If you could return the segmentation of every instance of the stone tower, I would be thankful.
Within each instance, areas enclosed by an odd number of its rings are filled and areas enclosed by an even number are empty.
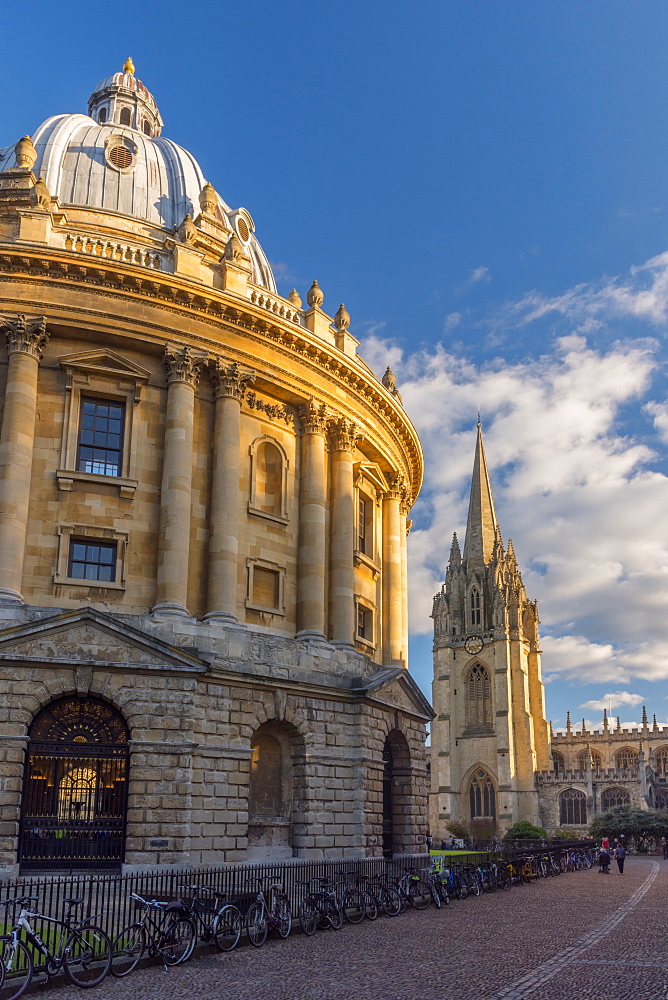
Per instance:
[[[434,600],[434,663],[433,704],[437,714],[432,726],[432,792],[430,798],[430,829],[436,841],[447,835],[447,824],[451,819],[470,824],[473,836],[501,835],[518,820],[540,821],[534,772],[550,769],[549,729],[545,717],[543,686],[541,676],[537,602],[528,601],[511,540],[505,550],[496,517],[481,428],[479,423],[463,556],[455,534],[444,583]]]

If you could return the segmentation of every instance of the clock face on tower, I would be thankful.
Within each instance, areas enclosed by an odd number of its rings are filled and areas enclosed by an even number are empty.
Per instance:
[[[464,648],[469,654],[474,655],[480,652],[484,645],[483,639],[479,636],[471,636],[465,641]]]

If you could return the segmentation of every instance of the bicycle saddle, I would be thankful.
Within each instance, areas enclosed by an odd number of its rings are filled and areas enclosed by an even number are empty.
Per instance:
[[[64,898],[62,901],[70,906],[76,906],[82,904],[85,900],[82,898]]]
[[[174,912],[187,913],[188,909],[182,900],[170,902],[165,908],[165,913]]]

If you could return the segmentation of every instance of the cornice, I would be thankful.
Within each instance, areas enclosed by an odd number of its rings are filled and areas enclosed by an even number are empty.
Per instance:
[[[411,466],[411,492],[413,501],[420,488],[422,476],[422,451],[415,428],[392,395],[359,364],[335,348],[319,340],[298,324],[269,312],[245,299],[238,299],[220,290],[194,284],[175,275],[102,259],[82,260],[80,254],[0,244],[0,272],[7,281],[18,281],[25,277],[46,287],[78,286],[112,298],[122,295],[132,301],[138,298],[152,300],[161,307],[185,317],[196,313],[198,320],[222,331],[237,332],[266,344],[285,357],[298,357],[300,364],[315,371],[325,372],[358,395],[372,422],[380,415],[392,431],[402,454],[395,454],[394,461],[401,465],[405,456],[409,457]],[[45,313],[50,308],[59,308],[57,302],[49,307],[41,298],[32,305],[22,299],[11,306],[18,312],[33,308]],[[153,324],[138,315],[137,322],[156,331],[155,338],[163,347],[166,332],[164,324]],[[287,368],[293,380],[303,384],[305,397],[312,395],[312,384]],[[64,304],[65,311],[102,319],[98,314]],[[188,336],[192,344],[211,346],[209,339],[193,333]],[[331,393],[332,407],[340,411],[346,406],[337,394]],[[250,350],[247,354],[248,363],[259,369],[257,354]],[[346,416],[359,418],[359,411],[350,407]]]

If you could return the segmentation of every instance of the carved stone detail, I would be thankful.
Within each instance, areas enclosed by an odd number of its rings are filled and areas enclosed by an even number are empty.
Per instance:
[[[353,451],[361,436],[356,424],[343,416],[329,423],[329,431],[333,450],[338,451]]]
[[[37,317],[26,319],[26,315],[20,314],[15,319],[1,321],[7,340],[9,353],[24,353],[40,360],[45,346],[49,338],[49,334],[46,329],[46,321],[44,317]]]
[[[257,410],[263,412],[273,419],[282,419],[288,424],[294,423],[295,417],[294,411],[286,405],[272,404],[258,398],[254,391],[249,391],[246,396],[246,402],[250,410]]]
[[[165,370],[168,383],[177,382],[184,382],[196,387],[198,383],[201,370],[206,360],[205,356],[194,353],[188,346],[177,350],[166,344],[163,359],[163,366]]]
[[[325,404],[319,404],[313,399],[311,399],[300,407],[299,414],[301,420],[303,432],[325,434],[327,430],[328,416]]]
[[[217,358],[212,364],[210,370],[210,377],[215,390],[216,398],[226,397],[232,397],[241,401],[244,397],[248,386],[254,383],[257,374],[250,369],[241,370],[237,362],[230,363]]]

